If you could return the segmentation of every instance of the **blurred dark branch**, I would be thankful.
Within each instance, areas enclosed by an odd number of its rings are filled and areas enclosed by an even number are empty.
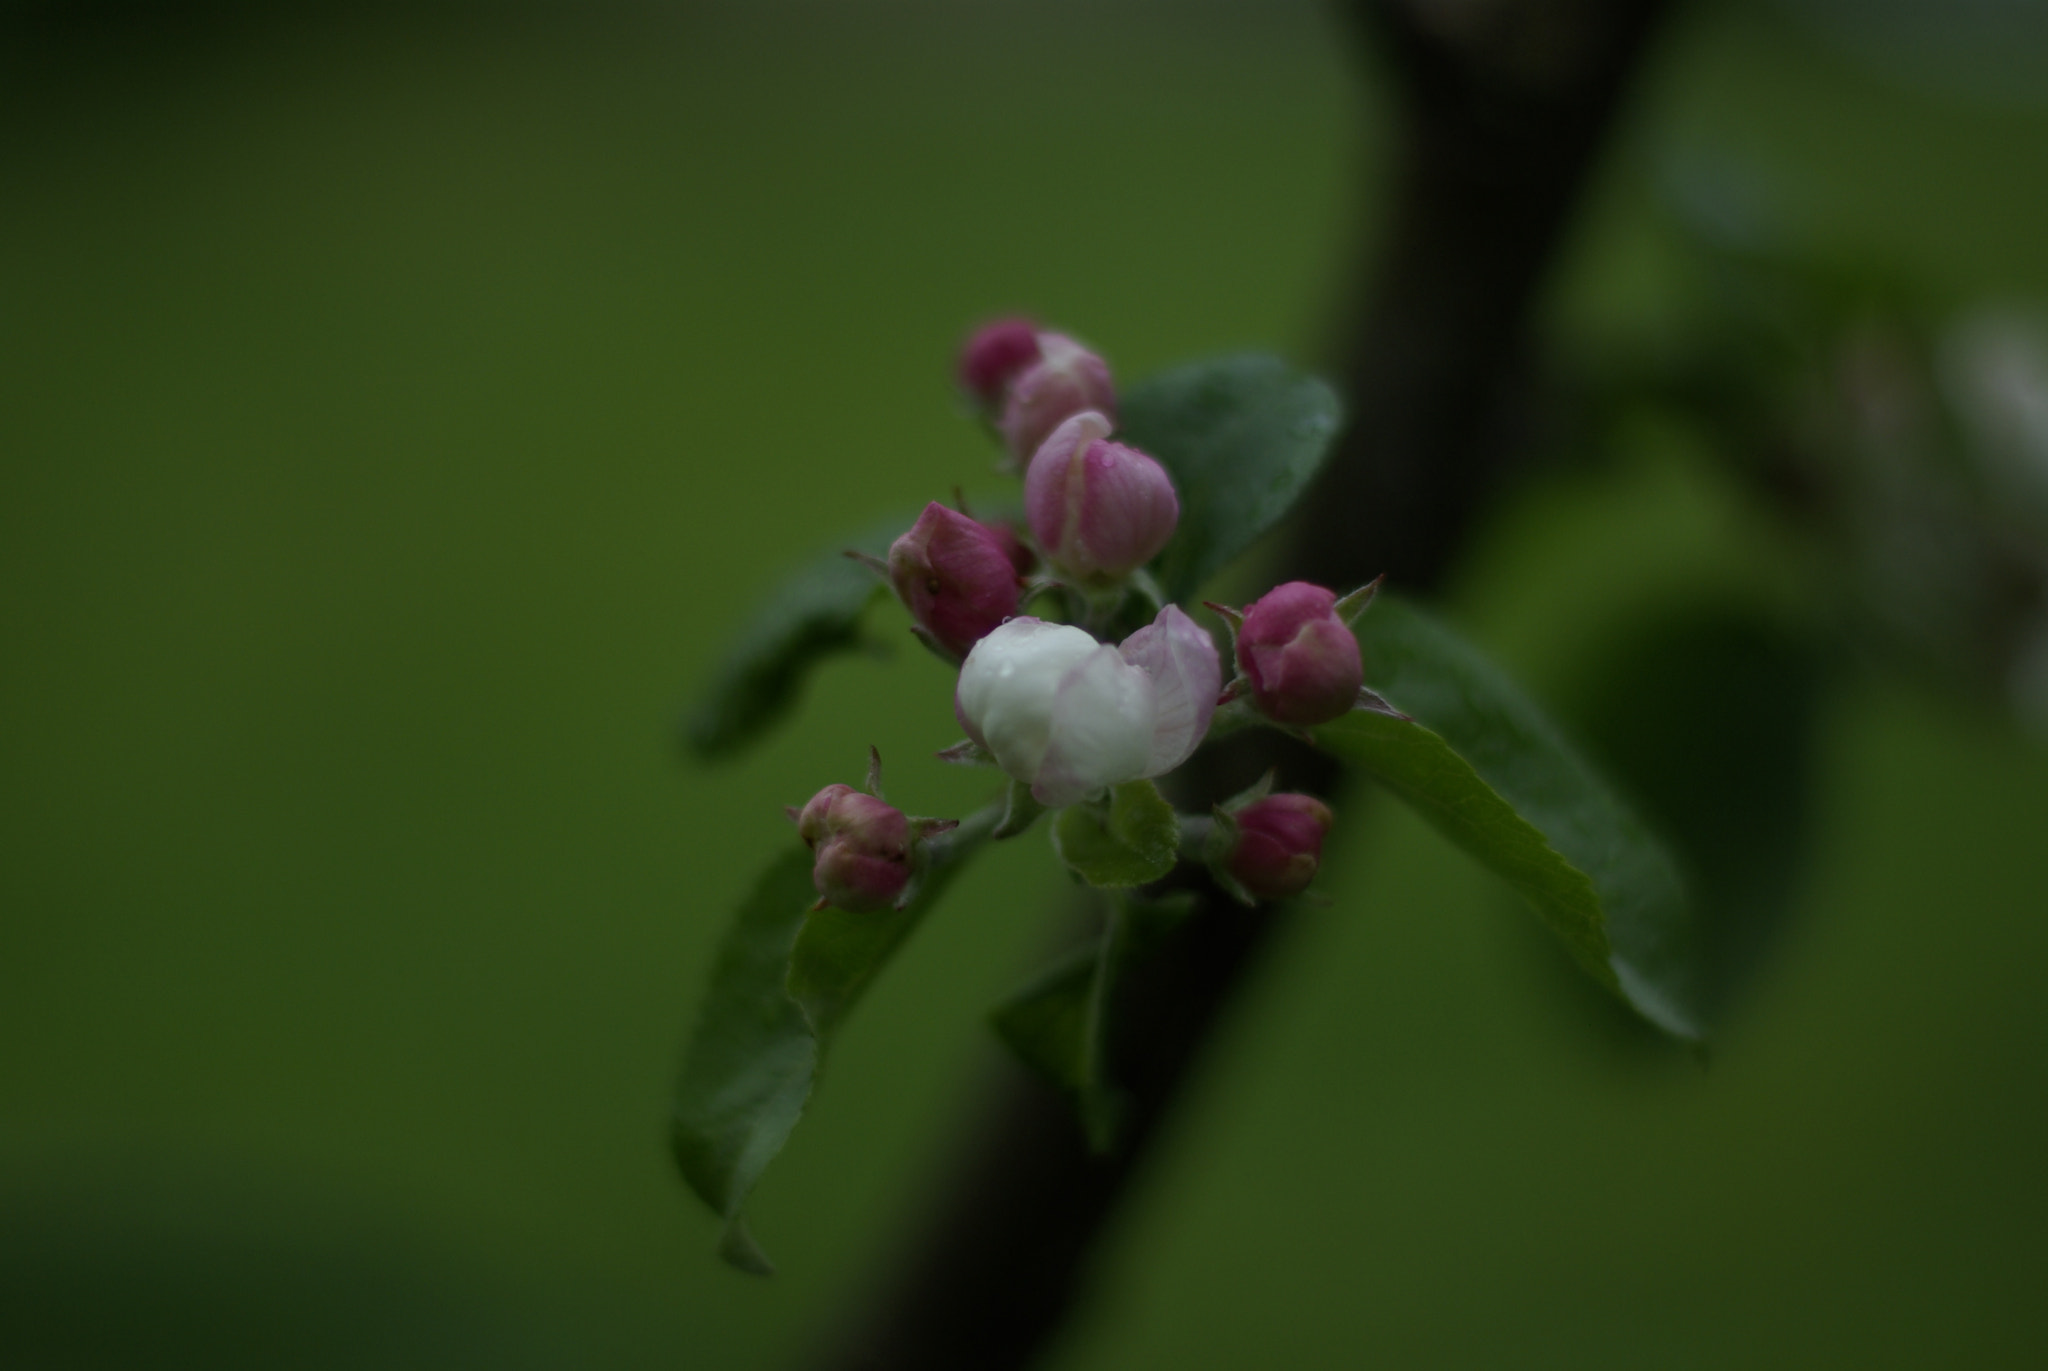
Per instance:
[[[1384,570],[1398,587],[1425,592],[1441,583],[1512,452],[1517,391],[1531,306],[1665,0],[1364,0],[1356,14],[1395,74],[1401,140],[1388,236],[1363,270],[1341,371],[1352,417],[1337,456],[1283,560],[1283,574],[1348,588]],[[1123,1148],[1111,1158],[1091,1157],[1066,1101],[1015,1066],[988,1082],[951,1173],[935,1187],[937,1204],[903,1259],[817,1350],[811,1364],[831,1371],[1018,1368],[1032,1365],[1060,1329],[1084,1286],[1092,1250],[1147,1161],[1200,1050],[1288,922],[1284,907],[1249,914],[1206,887],[1198,910],[1170,945],[1135,974],[1122,999],[1113,1065],[1133,1104]],[[1337,779],[1327,761],[1263,732],[1205,751],[1177,779],[1181,807],[1205,807],[1273,764],[1288,788],[1328,792]]]
[[[1403,125],[1392,184],[1383,198],[1391,212],[1383,248],[1364,273],[1357,322],[1339,361],[1351,417],[1337,459],[1310,509],[1290,569],[1321,584],[1351,584],[1384,570],[1395,587],[1422,592],[1436,587],[1515,450],[1529,310],[1664,3],[1660,0],[1408,0],[1359,6],[1396,82]]]

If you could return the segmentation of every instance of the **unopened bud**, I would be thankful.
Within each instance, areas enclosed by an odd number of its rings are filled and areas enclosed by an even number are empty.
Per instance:
[[[806,845],[815,850],[819,843],[829,835],[828,826],[833,807],[842,797],[859,793],[850,785],[835,783],[820,790],[798,811],[792,811],[792,816],[797,826],[799,835]]]
[[[1013,375],[999,426],[1013,459],[1027,464],[1054,430],[1073,416],[1088,410],[1116,419],[1116,394],[1109,368],[1102,358],[1064,335],[1041,333],[1036,339],[1040,354],[1039,359]]]
[[[1019,608],[1020,581],[1016,563],[1017,539],[935,502],[928,505],[911,530],[896,540],[889,551],[888,568],[893,588],[930,640],[956,661]]]
[[[841,783],[822,788],[797,815],[798,832],[815,853],[813,883],[823,902],[857,914],[891,908],[903,894],[913,874],[912,826],[904,814],[880,799]]]
[[[1015,523],[1008,520],[998,520],[984,525],[997,539],[1020,578],[1029,577],[1037,567],[1038,560],[1032,548],[1020,538]]]
[[[1357,704],[1364,676],[1357,638],[1336,610],[1337,596],[1327,589],[1300,581],[1280,585],[1244,610],[1236,641],[1236,659],[1259,710],[1278,723],[1300,726],[1319,725],[1344,715]]]
[[[995,413],[1001,410],[1004,390],[1016,375],[1040,359],[1039,331],[1030,319],[1008,318],[990,322],[975,330],[961,350],[957,372],[960,384],[985,412]]]
[[[1300,894],[1313,881],[1318,869],[1323,841],[1334,819],[1328,807],[1315,797],[1297,793],[1278,793],[1254,801],[1232,815],[1238,837],[1227,858],[1228,873],[1255,899],[1278,899]]]
[[[1129,575],[1155,556],[1171,538],[1179,518],[1179,502],[1170,477],[1157,461],[1136,449],[1106,440],[1112,424],[1106,415],[1089,410],[1062,422],[1033,456],[1025,479],[1026,518],[1046,557],[1062,573],[1083,581],[1114,581]]]

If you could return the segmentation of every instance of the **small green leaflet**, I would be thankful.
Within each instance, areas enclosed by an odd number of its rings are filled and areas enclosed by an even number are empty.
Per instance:
[[[1371,687],[1415,719],[1411,722],[1361,710],[1312,731],[1319,745],[1370,774],[1409,801],[1440,831],[1520,891],[1583,967],[1656,1025],[1685,1040],[1699,1039],[1697,928],[1682,885],[1669,855],[1611,790],[1575,755],[1536,706],[1468,644],[1416,610],[1384,594],[1356,624]]]
[[[775,859],[737,911],[717,954],[703,1009],[687,1045],[671,1112],[671,1148],[684,1178],[696,1194],[726,1221],[719,1252],[733,1265],[763,1275],[773,1270],[743,1223],[744,1202],[770,1161],[783,1147],[805,1109],[827,1050],[846,1015],[993,827],[996,811],[976,815],[932,845],[933,858],[910,904],[901,910],[855,915],[833,908],[808,913],[815,900],[809,852],[799,847]]]
[[[1092,1150],[1103,1154],[1114,1148],[1125,1110],[1124,1099],[1110,1075],[1109,1038],[1116,994],[1125,972],[1143,958],[1194,909],[1193,897],[1182,893],[1159,901],[1142,901],[1130,896],[1117,897],[1099,938],[1056,963],[997,1008],[990,1017],[999,1036],[1025,1062],[1071,1096]]]
[[[1150,780],[1139,780],[1112,788],[1107,804],[1075,804],[1059,811],[1052,831],[1055,849],[1063,861],[1082,878],[1097,887],[1118,888],[1138,886],[1163,877],[1174,867],[1178,852],[1180,819]]]
[[[1340,423],[1341,408],[1332,388],[1271,355],[1244,354],[1198,362],[1150,377],[1131,387],[1119,400],[1120,438],[1157,458],[1172,476],[1182,506],[1175,537],[1151,566],[1168,600],[1181,601],[1285,516],[1321,468]]]

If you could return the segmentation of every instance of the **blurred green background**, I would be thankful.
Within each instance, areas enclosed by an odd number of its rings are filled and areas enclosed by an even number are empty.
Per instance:
[[[757,1197],[753,1226],[784,1269],[769,1283],[728,1272],[663,1152],[665,1093],[724,911],[789,832],[778,807],[858,772],[870,741],[889,759],[892,798],[932,814],[972,805],[986,781],[927,760],[954,736],[944,671],[915,650],[832,665],[795,724],[737,766],[685,763],[673,728],[691,685],[780,565],[880,512],[987,480],[988,450],[950,395],[950,349],[974,319],[1023,307],[1090,338],[1126,376],[1242,344],[1319,362],[1379,210],[1383,79],[1316,5],[845,4],[379,9],[12,5],[0,72],[0,1360],[10,1365],[774,1366],[807,1341],[892,1246],[990,1041],[979,1016],[1043,951],[1054,864],[1032,838],[975,868],[862,1008],[800,1133]],[[1062,1367],[2032,1365],[2048,1332],[2048,756],[2005,723],[1913,686],[1857,674],[1827,697],[1816,754],[1815,844],[1792,928],[1707,1067],[1619,1040],[1556,988],[1552,956],[1497,885],[1391,803],[1373,806],[1293,940],[1243,1006],[1102,1264],[1100,1292],[1056,1359]],[[2048,90],[1947,60],[1837,39],[1830,8],[1697,4],[1667,36],[1550,305],[1559,336],[1642,325],[1659,301],[1652,189],[1674,157],[1738,168],[1812,252],[1906,263],[1938,301],[2048,300]],[[1492,520],[1447,612],[1567,715],[1601,626],[1716,587],[1781,594],[1792,562],[1775,527],[1684,443],[1650,436],[1621,463],[1532,482]]]

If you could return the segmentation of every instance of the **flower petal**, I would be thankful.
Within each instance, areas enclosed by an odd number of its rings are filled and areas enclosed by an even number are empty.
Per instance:
[[[1027,521],[1044,554],[1056,560],[1063,558],[1078,534],[1078,507],[1086,488],[1084,460],[1087,449],[1113,431],[1109,418],[1091,409],[1074,415],[1056,428],[1030,458],[1025,477],[1025,506]]]
[[[1131,634],[1120,647],[1123,658],[1143,671],[1153,684],[1156,703],[1155,726],[1143,776],[1158,776],[1179,766],[1195,749],[1206,735],[1221,690],[1222,674],[1219,656],[1211,635],[1176,606],[1168,604],[1160,612],[1152,624]]]
[[[1061,679],[1053,707],[1048,744],[1032,785],[1033,798],[1050,807],[1075,803],[1105,788],[1142,777],[1149,759],[1156,715],[1154,686],[1144,671],[1128,663],[1116,648],[1103,645]]]
[[[1009,620],[976,643],[966,659],[956,685],[955,712],[971,737],[988,748],[1005,772],[1028,783],[1035,778],[1046,752],[1058,690],[1067,673],[1097,652],[1101,645],[1082,629],[1026,617]]]

